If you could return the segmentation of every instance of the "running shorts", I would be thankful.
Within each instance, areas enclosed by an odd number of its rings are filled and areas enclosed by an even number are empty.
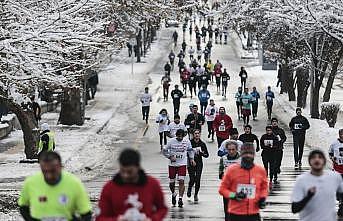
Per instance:
[[[178,180],[184,180],[186,176],[187,166],[185,165],[181,166],[169,166],[169,177],[170,181],[175,181],[176,177],[176,175],[178,176]]]

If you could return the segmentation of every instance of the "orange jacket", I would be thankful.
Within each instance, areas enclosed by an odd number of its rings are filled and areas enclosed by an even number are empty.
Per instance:
[[[249,170],[243,169],[240,164],[233,164],[228,167],[222,180],[219,192],[224,198],[229,198],[230,193],[240,192],[239,190],[243,187],[248,187],[251,193],[248,198],[246,198],[240,201],[234,200],[229,200],[229,206],[228,211],[230,214],[241,215],[251,215],[259,213],[259,207],[258,203],[261,198],[266,198],[268,195],[268,181],[266,173],[264,168],[260,166],[256,165]],[[255,189],[255,194],[253,193],[253,189]],[[248,184],[249,186],[243,185]]]

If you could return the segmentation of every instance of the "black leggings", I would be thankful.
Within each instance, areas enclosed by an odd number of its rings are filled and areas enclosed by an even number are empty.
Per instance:
[[[262,158],[263,164],[267,174],[269,173],[269,177],[271,182],[273,179],[277,179],[277,160],[276,162],[277,155],[277,151],[264,151],[266,150],[262,151]],[[268,170],[269,167],[269,171]]]
[[[142,106],[142,110],[143,120],[147,120],[145,121],[148,122],[149,114],[150,106]]]
[[[189,89],[192,97],[193,94],[192,93],[194,89],[194,96],[196,96],[196,85],[194,84],[189,84]]]
[[[222,86],[222,90],[223,96],[226,96],[227,86],[228,85],[223,83]]]
[[[258,102],[253,102],[252,105],[252,114],[254,118],[257,117],[258,107]]]
[[[204,115],[205,113],[205,111],[208,105],[208,102],[200,102],[200,104],[201,114]]]
[[[293,133],[293,137],[294,153],[294,159],[295,163],[301,163],[302,161],[303,152],[304,148],[305,138],[305,133]]]
[[[271,118],[272,110],[273,103],[267,102],[267,110],[268,118],[270,119]]]
[[[259,214],[249,215],[241,215],[229,214],[229,221],[259,221],[261,220]]]
[[[167,143],[167,131],[163,131],[165,132],[160,132],[159,134],[160,140],[160,144],[162,147],[163,143],[165,146]]]
[[[195,167],[188,167],[189,179],[190,177],[189,181],[188,188],[192,188],[194,185],[195,183],[195,195],[198,195],[198,193],[200,189],[201,177],[202,173],[203,165],[199,163],[197,163]]]
[[[207,121],[208,129],[209,136],[210,134],[213,138],[214,134],[213,125],[213,121]]]
[[[229,221],[228,207],[229,199],[224,197],[223,198],[223,205],[225,217],[225,221]]]

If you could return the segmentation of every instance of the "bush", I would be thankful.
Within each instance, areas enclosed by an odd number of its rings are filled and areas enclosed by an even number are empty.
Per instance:
[[[330,127],[334,127],[336,123],[338,114],[340,110],[340,104],[336,103],[325,102],[321,104],[321,113],[322,119],[325,119]]]

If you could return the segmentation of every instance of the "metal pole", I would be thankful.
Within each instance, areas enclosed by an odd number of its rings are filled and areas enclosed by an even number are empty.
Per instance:
[[[135,74],[134,73],[134,55],[132,55],[131,58],[131,75]]]

